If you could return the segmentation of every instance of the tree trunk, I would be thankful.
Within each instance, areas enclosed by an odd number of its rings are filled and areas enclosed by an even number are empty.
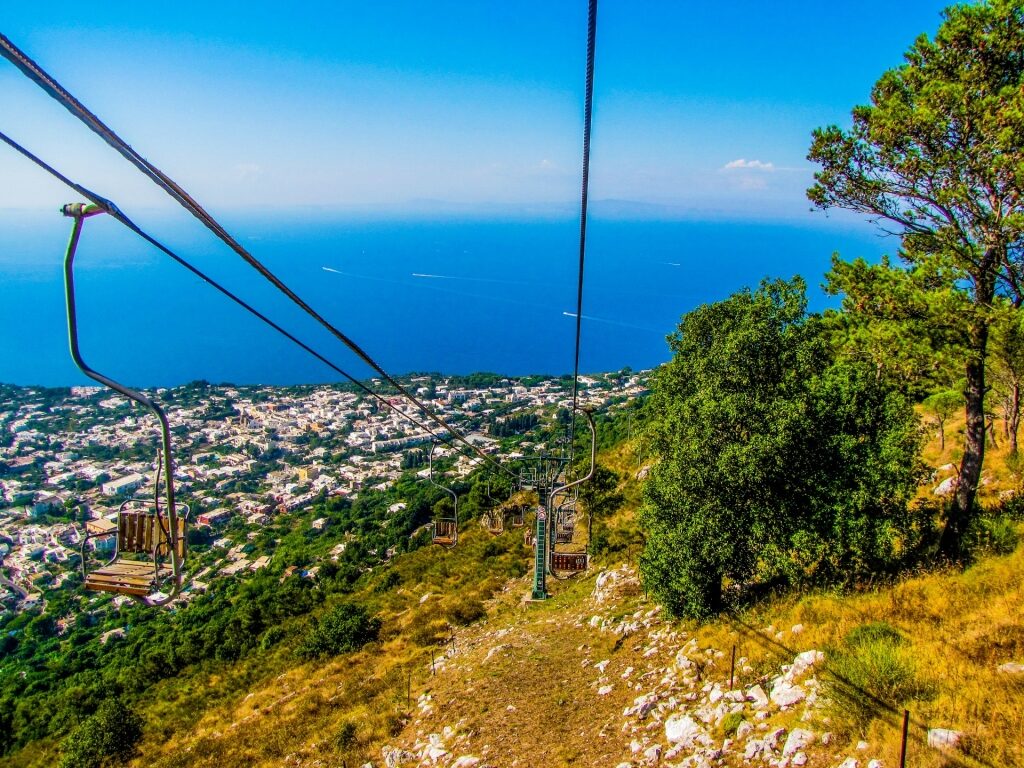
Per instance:
[[[985,255],[979,277],[976,283],[974,300],[978,314],[971,322],[969,333],[970,347],[966,363],[965,408],[966,421],[964,449],[956,492],[948,509],[939,545],[941,554],[955,562],[963,562],[967,555],[964,545],[964,536],[975,512],[975,500],[983,464],[987,426],[985,410],[985,372],[990,320],[983,314],[993,301],[995,277],[994,271],[995,249],[989,249]]]
[[[1008,425],[1008,437],[1010,445],[1010,454],[1016,454],[1018,449],[1017,438],[1018,440],[1018,429],[1020,417],[1020,383],[1014,379],[1011,389]]]

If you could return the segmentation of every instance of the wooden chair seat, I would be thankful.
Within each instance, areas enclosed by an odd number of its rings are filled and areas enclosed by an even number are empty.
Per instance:
[[[146,596],[152,592],[154,583],[172,575],[172,569],[164,564],[157,571],[152,562],[119,559],[87,574],[85,585],[88,590],[114,592],[136,596]]]
[[[445,546],[450,546],[455,544],[457,539],[457,521],[442,519],[434,522],[432,539],[433,543]]]

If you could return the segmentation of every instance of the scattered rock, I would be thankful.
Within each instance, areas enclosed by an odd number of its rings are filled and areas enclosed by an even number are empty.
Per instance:
[[[655,763],[659,761],[661,757],[663,749],[659,743],[647,748],[643,753],[645,760],[651,763]]]
[[[386,768],[396,768],[404,763],[411,762],[415,762],[418,758],[415,754],[402,749],[389,746],[384,746],[381,750],[383,762]]]
[[[798,685],[792,683],[784,678],[780,678],[776,682],[772,689],[770,700],[781,707],[788,707],[796,704],[803,700],[806,696],[805,690]]]
[[[862,740],[857,743],[856,747],[857,751],[863,751],[868,750],[869,746],[868,742]]]
[[[638,697],[634,699],[634,705],[625,709],[623,713],[624,718],[634,716],[641,720],[657,705],[658,695],[652,692]]]
[[[803,749],[814,742],[815,735],[812,731],[797,728],[790,733],[785,743],[782,753],[784,757],[790,756]]]
[[[792,756],[791,760],[790,765],[795,766],[798,768],[806,764],[808,760],[807,755],[803,752],[798,752]]]
[[[452,768],[473,768],[478,765],[481,761],[480,757],[465,755],[456,759],[452,765]]]
[[[841,763],[836,768],[859,768],[859,761],[852,757],[848,757]]]
[[[867,768],[883,768],[883,764],[881,760],[877,759],[872,759],[867,763]]]
[[[809,670],[815,666],[823,662],[825,657],[821,651],[815,650],[808,650],[797,655],[794,660],[793,664],[786,674],[786,678],[792,681],[803,675]]]
[[[752,702],[752,704],[755,709],[762,709],[768,706],[769,702],[769,698],[760,685],[756,684],[746,691],[746,699]]]
[[[594,668],[598,670],[599,672],[603,674],[607,666],[610,662],[610,660],[604,660],[596,664],[594,664]]]
[[[673,744],[692,745],[698,737],[704,735],[703,728],[689,715],[674,714],[665,721],[665,734],[668,741]]]
[[[951,476],[943,481],[933,489],[933,494],[939,496],[947,496],[951,494],[955,491],[957,484],[957,476]]]
[[[927,742],[929,747],[937,749],[952,749],[957,747],[961,740],[962,736],[961,732],[949,729],[934,728],[928,730]]]
[[[998,667],[998,672],[1006,674],[1024,674],[1024,663],[1016,662],[1009,662],[1003,664]]]
[[[604,685],[599,688],[597,692],[599,696],[604,696],[612,692],[615,686],[611,685]]]

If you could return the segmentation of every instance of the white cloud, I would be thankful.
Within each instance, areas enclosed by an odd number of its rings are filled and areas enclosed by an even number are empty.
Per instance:
[[[234,171],[238,179],[244,182],[251,182],[256,180],[263,174],[263,169],[257,163],[241,163],[234,166]]]
[[[771,162],[765,162],[755,159],[749,160],[742,158],[728,162],[723,166],[723,170],[735,170],[739,169],[771,172],[776,170],[776,166]]]

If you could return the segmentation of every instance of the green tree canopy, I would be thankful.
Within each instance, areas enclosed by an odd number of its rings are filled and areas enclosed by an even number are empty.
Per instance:
[[[646,584],[675,614],[703,616],[721,609],[724,577],[741,583],[757,576],[832,580],[872,570],[891,557],[918,476],[920,439],[916,417],[906,396],[866,363],[834,356],[819,318],[807,314],[804,281],[797,279],[763,283],[756,292],[743,291],[720,303],[705,305],[684,316],[677,332],[668,338],[675,357],[652,376],[648,431],[657,459],[645,485],[640,521],[648,541],[640,563]]]
[[[95,713],[88,718],[64,740],[62,753],[61,768],[99,768],[105,765],[126,763],[134,754],[137,742],[141,739],[143,719],[117,699],[105,699]]]
[[[822,166],[807,196],[820,208],[838,207],[864,213],[899,237],[908,279],[887,276],[890,266],[841,270],[836,288],[850,296],[846,309],[864,308],[865,323],[905,319],[908,335],[916,318],[927,327],[937,318],[957,329],[963,344],[959,357],[965,378],[966,437],[958,488],[948,513],[942,541],[943,552],[955,559],[964,557],[963,538],[972,517],[985,448],[985,373],[992,309],[1000,296],[1019,307],[1024,299],[1024,9],[1018,0],[992,0],[948,8],[934,40],[922,35],[907,52],[904,65],[884,73],[872,89],[870,105],[854,107],[848,131],[833,125],[815,131],[808,158]],[[905,348],[897,336],[894,358]]]

